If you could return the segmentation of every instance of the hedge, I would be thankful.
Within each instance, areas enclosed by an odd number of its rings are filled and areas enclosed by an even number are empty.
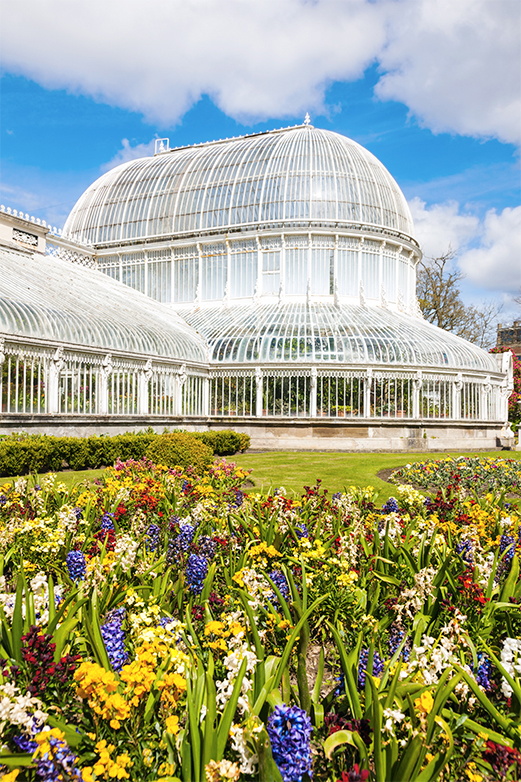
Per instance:
[[[46,435],[13,434],[0,440],[0,476],[11,476],[55,471],[68,467],[74,470],[95,469],[113,464],[119,458],[124,461],[130,459],[140,459],[146,455],[150,445],[163,437],[173,434],[160,435],[150,430],[146,432],[130,433],[115,436],[95,435],[83,438],[75,437],[57,437]],[[230,455],[248,447],[250,437],[231,431],[182,433],[199,445],[199,441],[210,448],[214,455]]]
[[[197,474],[201,475],[205,468],[212,463],[214,454],[210,447],[188,433],[169,433],[155,438],[147,448],[146,455],[153,463],[172,468],[178,466],[185,468],[191,465]]]

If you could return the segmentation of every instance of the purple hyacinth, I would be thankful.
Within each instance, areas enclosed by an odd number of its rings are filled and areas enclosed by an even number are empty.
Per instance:
[[[210,563],[213,559],[215,554],[216,547],[216,543],[211,537],[207,536],[203,536],[198,539],[198,554],[205,557]]]
[[[394,497],[390,497],[383,507],[382,510],[383,513],[397,513],[399,510],[398,502]]]
[[[22,735],[16,735],[13,737],[13,741],[21,752],[33,754],[37,747],[37,743],[26,736]]]
[[[175,541],[176,547],[178,550],[186,552],[190,547],[193,541],[196,529],[196,526],[189,523],[185,523],[180,525],[179,533]]]
[[[365,686],[369,654],[369,650],[366,648],[361,651],[359,662],[358,675],[358,690],[362,690]],[[372,676],[380,677],[384,670],[385,662],[380,656],[378,652],[375,650],[373,658],[373,665]]]
[[[389,633],[389,654],[392,658],[403,641],[405,634],[403,630],[395,626],[391,626]],[[407,662],[410,655],[411,640],[409,636],[400,654],[400,657]]]
[[[76,582],[83,579],[86,573],[86,562],[84,553],[78,550],[73,550],[68,553],[66,557],[66,562],[70,579]]]
[[[145,545],[146,550],[153,552],[158,550],[160,539],[160,527],[156,524],[150,524],[146,532]]]
[[[267,731],[270,739],[273,757],[282,777],[285,782],[301,782],[304,774],[308,774],[312,778],[312,757],[310,747],[310,740],[312,732],[311,722],[306,712],[296,706],[290,707],[285,704],[276,707],[267,724]]]
[[[476,680],[479,686],[483,688],[486,691],[490,691],[492,688],[490,677],[492,673],[492,665],[490,660],[482,653],[478,653],[477,657],[478,661],[476,676]]]
[[[125,608],[119,608],[110,612],[108,616],[108,620],[101,628],[101,633],[108,656],[113,669],[119,672],[129,659],[128,653],[125,649],[125,633],[122,626],[125,616]]]
[[[473,563],[473,545],[472,541],[467,539],[459,542],[455,547],[456,553],[460,555],[465,562],[469,563]]]
[[[101,520],[101,529],[107,531],[116,529],[113,522],[114,514],[106,512],[103,516]]]
[[[208,571],[208,562],[204,556],[200,556],[196,554],[191,554],[188,559],[188,562],[186,568],[186,579],[192,593],[196,594],[200,594],[203,588],[204,581]]]
[[[290,595],[288,584],[284,573],[280,570],[276,569],[267,574],[279,590],[283,598],[287,601]],[[275,592],[270,592],[272,593],[267,597],[274,606],[278,604],[278,599]]]
[[[505,555],[504,562],[510,564],[513,558],[515,551],[516,545],[512,545],[516,543],[515,536],[511,535],[502,535],[500,542],[500,554],[502,554],[508,549],[509,549]]]
[[[44,782],[57,782],[64,779],[70,780],[70,782],[81,782],[82,778],[82,774],[76,766],[78,758],[71,751],[68,745],[63,741],[54,737],[48,739],[51,750],[50,752],[45,753],[43,757],[37,759],[36,775],[38,779]]]
[[[244,499],[244,494],[241,490],[237,490],[235,494],[235,498],[233,504],[234,507],[237,508],[241,507],[243,503]]]
[[[299,524],[295,529],[296,534],[299,539],[305,538],[309,538],[309,534],[307,526],[304,524]]]

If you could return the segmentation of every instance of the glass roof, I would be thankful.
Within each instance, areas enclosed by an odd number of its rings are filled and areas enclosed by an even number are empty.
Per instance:
[[[31,255],[0,248],[0,332],[101,348],[108,351],[117,350],[143,354],[147,357],[158,356],[207,364],[207,351],[203,340],[169,308],[96,271],[52,257]]]
[[[356,305],[288,303],[281,305],[238,306],[218,309],[214,308],[184,309],[178,312],[210,342],[211,361],[222,364],[257,362],[261,364],[295,362],[326,362],[339,364],[381,367],[397,365],[425,369],[480,370],[497,373],[495,359],[483,350],[420,319],[379,308],[366,308]]]
[[[378,159],[353,140],[333,132],[305,125],[172,150],[152,157],[130,161],[106,173],[88,188],[74,207],[64,227],[64,233],[75,240],[96,245],[154,237],[217,232],[233,228],[293,227],[305,224],[351,228],[363,225],[385,228],[413,237],[413,225],[407,202],[396,182]]]

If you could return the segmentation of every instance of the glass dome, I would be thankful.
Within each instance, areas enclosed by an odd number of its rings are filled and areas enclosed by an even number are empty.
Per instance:
[[[407,202],[396,182],[378,159],[354,141],[334,132],[303,125],[290,128],[161,152],[153,157],[130,161],[104,174],[86,190],[73,209],[64,227],[64,233],[74,240],[102,247],[154,238],[212,234],[235,230],[257,230],[261,228],[335,227],[339,229],[384,231],[411,241],[413,234],[413,225]]]
[[[473,370],[498,372],[495,358],[476,346],[417,318],[374,307],[369,308],[353,305],[306,304],[296,303],[270,306],[260,305],[256,307],[204,308],[181,311],[182,317],[207,339],[211,352],[211,362],[220,365],[259,363],[264,364],[323,363],[352,366],[399,367],[430,369]]]
[[[0,332],[110,350],[119,350],[207,365],[207,350],[204,342],[195,331],[169,309],[141,294],[93,270],[55,258],[26,254],[2,248],[0,255]]]

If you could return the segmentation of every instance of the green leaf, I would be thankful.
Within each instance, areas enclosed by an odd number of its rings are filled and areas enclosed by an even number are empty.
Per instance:
[[[0,755],[0,767],[2,764],[10,768],[15,768],[23,766],[28,766],[32,765],[32,754],[24,753],[15,754],[13,753],[5,753],[1,752]]]
[[[323,746],[324,752],[327,758],[331,760],[336,749],[346,743],[356,748],[358,748],[354,738],[353,732],[346,730],[339,730],[331,735],[324,741]]]

